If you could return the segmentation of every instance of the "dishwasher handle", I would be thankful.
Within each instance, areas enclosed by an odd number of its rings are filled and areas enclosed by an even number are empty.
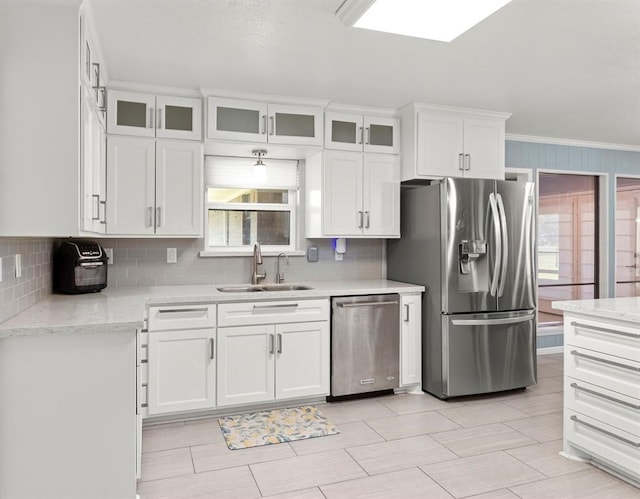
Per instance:
[[[376,306],[382,306],[395,305],[400,303],[397,301],[381,301],[377,302],[370,302],[348,303],[338,303],[337,306],[341,308],[369,307]]]

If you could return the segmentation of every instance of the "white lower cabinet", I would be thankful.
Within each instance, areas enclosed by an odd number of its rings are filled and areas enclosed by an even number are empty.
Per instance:
[[[400,385],[404,386],[417,384],[421,385],[421,335],[422,331],[421,324],[421,294],[408,294],[401,295],[400,322]]]
[[[575,315],[565,310],[564,321],[565,340],[564,433],[564,454],[571,458],[593,460],[636,484],[640,484],[640,358],[639,354],[640,340],[640,328],[637,324],[615,320],[602,320],[589,316]]]
[[[329,329],[329,311],[328,300],[310,300],[297,302],[240,303],[219,305],[217,377],[217,407],[326,395],[329,391],[330,340]],[[226,322],[236,324],[239,316],[244,318],[245,325],[221,326]],[[294,322],[296,317],[312,319],[307,322]]]

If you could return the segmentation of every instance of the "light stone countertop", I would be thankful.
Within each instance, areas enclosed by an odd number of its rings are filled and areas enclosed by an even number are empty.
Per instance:
[[[308,290],[283,291],[243,292],[226,293],[218,291],[218,287],[243,285],[238,283],[230,284],[158,286],[153,287],[107,288],[98,293],[71,295],[54,294],[19,314],[0,323],[0,339],[12,336],[30,336],[42,334],[63,334],[128,331],[143,327],[146,306],[175,304],[220,303],[226,302],[280,300],[323,298],[339,296],[393,293],[417,293],[425,291],[423,286],[387,280],[352,280],[348,281],[306,281],[300,284],[313,288]]]
[[[640,297],[626,297],[622,298],[613,298],[586,300],[564,301],[557,301],[552,303],[552,308],[580,314],[609,319],[613,319],[640,324]]]

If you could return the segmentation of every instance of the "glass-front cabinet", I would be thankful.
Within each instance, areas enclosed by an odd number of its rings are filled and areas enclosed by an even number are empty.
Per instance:
[[[212,139],[249,141],[263,143],[302,145],[322,145],[322,108],[311,106],[302,106],[283,104],[269,104],[261,102],[213,97],[208,97],[207,138]]]
[[[132,135],[148,137],[201,140],[201,100],[196,98],[179,97],[147,94],[114,90],[108,90],[108,110],[107,129],[108,133]]]
[[[326,112],[325,117],[325,148],[330,149],[398,154],[399,150],[399,120],[388,117],[378,117],[348,113]]]

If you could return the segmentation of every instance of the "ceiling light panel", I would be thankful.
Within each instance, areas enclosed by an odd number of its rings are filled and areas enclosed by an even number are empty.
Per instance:
[[[507,4],[511,0],[376,0],[364,13],[361,17],[353,22],[354,27],[447,42],[451,41]]]

